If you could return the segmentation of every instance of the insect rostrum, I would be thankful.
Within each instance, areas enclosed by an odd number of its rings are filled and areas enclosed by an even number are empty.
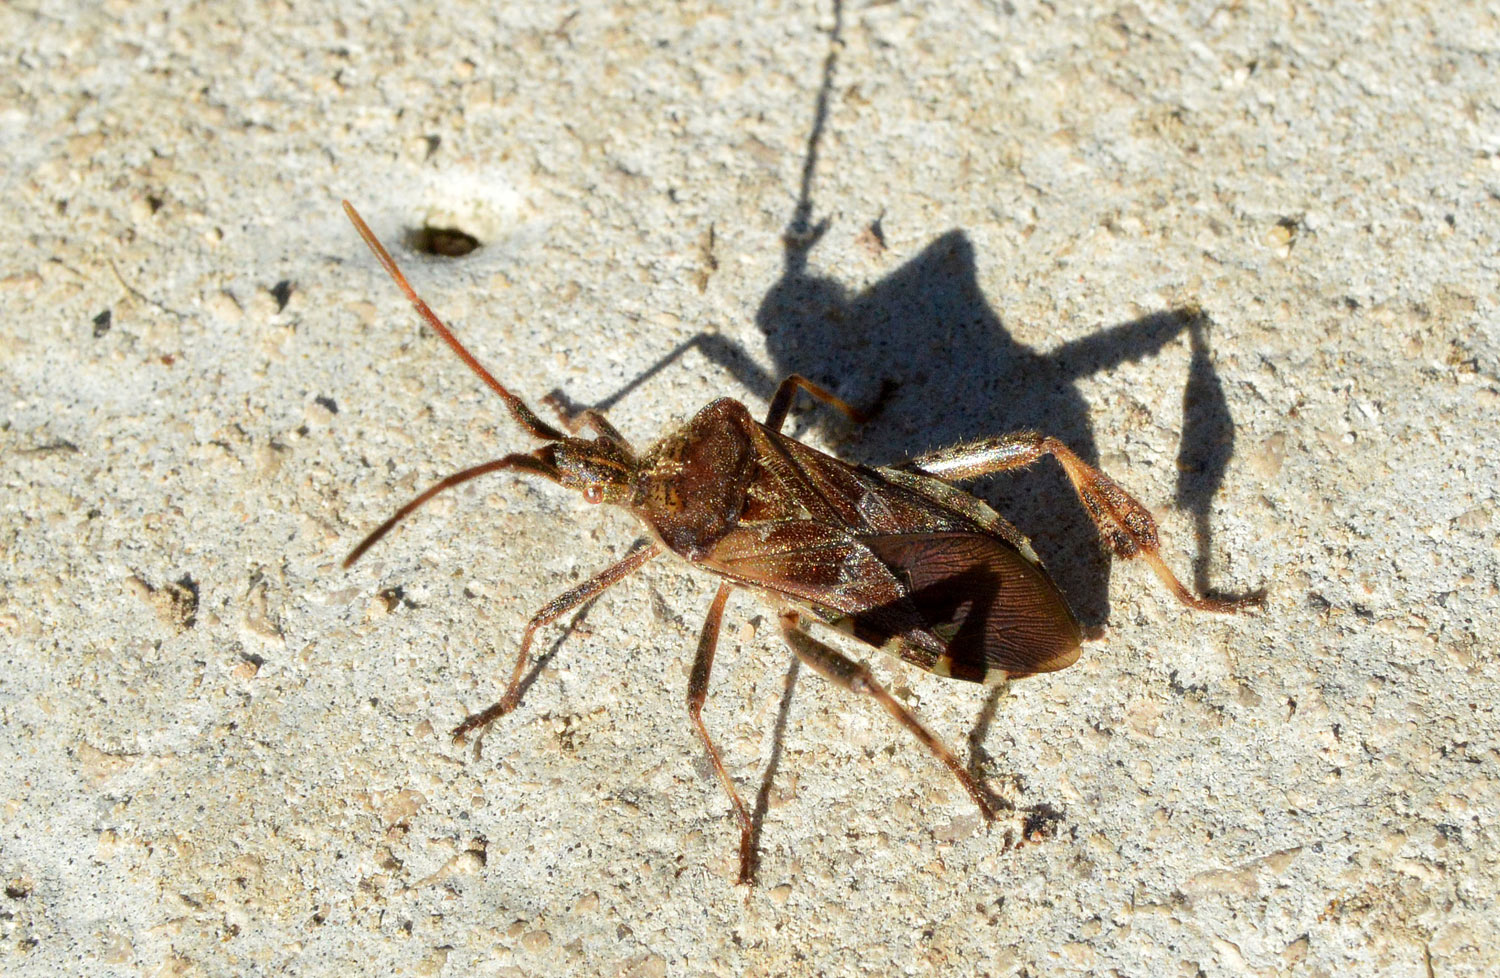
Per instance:
[[[799,389],[859,421],[861,412],[805,378],[793,374],[780,385],[761,424],[737,400],[719,398],[645,452],[639,454],[602,414],[587,410],[555,429],[486,371],[419,297],[357,212],[345,201],[345,211],[381,264],[429,325],[505,403],[516,423],[545,444],[531,452],[510,454],[450,475],[412,500],[366,537],[344,560],[348,567],[407,515],[439,492],[487,473],[509,469],[551,480],[594,502],[624,506],[645,526],[651,538],[608,569],[547,603],[525,626],[508,686],[501,700],[456,726],[455,739],[483,728],[516,707],[534,633],[667,551],[720,579],[703,628],[688,687],[688,715],[732,804],[741,830],[739,882],[750,883],[755,865],[751,819],[701,719],[724,606],[734,587],[755,591],[777,606],[782,638],[801,661],[839,685],[874,699],[951,770],[988,822],[996,817],[984,793],[953,752],[874,679],[868,669],[808,633],[808,620],[824,623],[935,675],[990,684],[1064,668],[1076,661],[1085,633],[1023,535],[984,503],[949,483],[1030,464],[1049,454],[1060,462],[1108,547],[1119,557],[1142,557],[1183,603],[1199,610],[1232,611],[1260,599],[1222,600],[1195,596],[1178,581],[1159,556],[1155,521],[1126,491],[1054,439],[1027,431],[981,440],[884,469],[846,463],[781,434],[779,430]]]

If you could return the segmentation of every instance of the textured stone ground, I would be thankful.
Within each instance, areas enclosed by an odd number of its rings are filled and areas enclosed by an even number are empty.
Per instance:
[[[1500,26],[1493,5],[1115,5],[1017,3],[1011,4],[442,4],[432,13],[346,3],[4,5],[0,137],[7,163],[0,195],[0,720],[0,956],[9,975],[1483,975],[1496,955],[1500,762],[1496,693],[1500,219]],[[1053,467],[976,487],[1031,534],[1083,617],[1110,627],[1076,667],[992,695],[875,658],[878,671],[1014,808],[987,834],[957,784],[885,716],[789,663],[768,604],[733,599],[706,716],[746,797],[762,806],[760,886],[733,886],[735,830],[682,707],[688,666],[712,582],[664,561],[604,597],[570,632],[476,761],[444,731],[498,695],[527,615],[630,547],[634,524],[549,487],[498,475],[436,502],[350,572],[339,558],[418,488],[459,467],[532,444],[398,296],[339,212],[356,201],[434,307],[523,396],[602,405],[641,443],[723,393],[762,409],[776,378],[798,369],[862,401],[890,391],[882,416],[861,432],[808,410],[795,423],[803,438],[859,461],[884,462],[1007,428],[1044,427],[1094,458],[1159,512],[1171,564],[1201,587],[1270,591],[1264,614],[1231,618],[1185,613],[1142,567],[1104,563]],[[421,229],[461,229],[483,245],[462,259],[423,254]],[[1041,841],[1006,851],[1025,826]]]

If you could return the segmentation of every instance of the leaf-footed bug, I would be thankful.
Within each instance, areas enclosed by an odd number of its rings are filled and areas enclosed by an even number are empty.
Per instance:
[[[549,602],[527,622],[506,691],[496,704],[463,720],[452,732],[456,740],[484,728],[516,707],[536,630],[596,597],[665,551],[721,579],[703,626],[688,686],[688,715],[732,804],[740,828],[739,883],[751,883],[755,865],[753,823],[701,717],[726,600],[735,587],[758,592],[777,605],[781,637],[801,661],[836,684],[873,699],[950,769],[988,822],[997,817],[983,790],[953,752],[871,676],[871,671],[808,633],[804,620],[819,621],[935,675],[991,684],[1064,668],[1077,660],[1086,633],[1024,536],[983,502],[950,483],[1032,464],[1048,454],[1060,463],[1110,551],[1123,558],[1141,557],[1182,603],[1200,611],[1231,612],[1262,601],[1262,594],[1231,600],[1197,596],[1180,583],[1160,556],[1156,523],[1143,505],[1057,440],[1030,431],[967,443],[886,469],[849,464],[779,433],[796,394],[801,390],[861,422],[863,413],[805,377],[789,375],[774,393],[764,424],[756,422],[742,402],[720,397],[642,454],[601,413],[588,409],[554,429],[483,367],[415,292],[381,243],[347,201],[347,214],[380,263],[426,322],[505,403],[516,424],[547,444],[527,454],[515,453],[456,472],[415,497],[361,541],[343,562],[347,568],[405,517],[441,491],[494,471],[513,470],[547,479],[579,492],[588,502],[621,505],[642,522],[651,537],[612,566]]]

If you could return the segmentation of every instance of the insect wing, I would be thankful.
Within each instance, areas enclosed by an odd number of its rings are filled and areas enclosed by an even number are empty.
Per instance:
[[[880,559],[840,528],[813,521],[804,520],[746,526],[742,524],[720,540],[702,565],[758,589],[794,598],[811,606],[853,615],[871,608],[898,604],[903,598],[903,586]]]
[[[972,681],[1015,678],[1064,668],[1077,660],[1083,633],[1059,591],[1042,570],[998,538],[984,534],[959,532],[863,536],[858,539],[906,586],[906,596],[929,631],[944,643],[946,650],[933,667],[936,672]]]

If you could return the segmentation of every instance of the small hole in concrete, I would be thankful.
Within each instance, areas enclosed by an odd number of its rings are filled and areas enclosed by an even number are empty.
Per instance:
[[[410,230],[407,237],[408,246],[419,252],[431,255],[454,258],[465,256],[480,247],[480,241],[472,235],[458,228],[424,226]]]

